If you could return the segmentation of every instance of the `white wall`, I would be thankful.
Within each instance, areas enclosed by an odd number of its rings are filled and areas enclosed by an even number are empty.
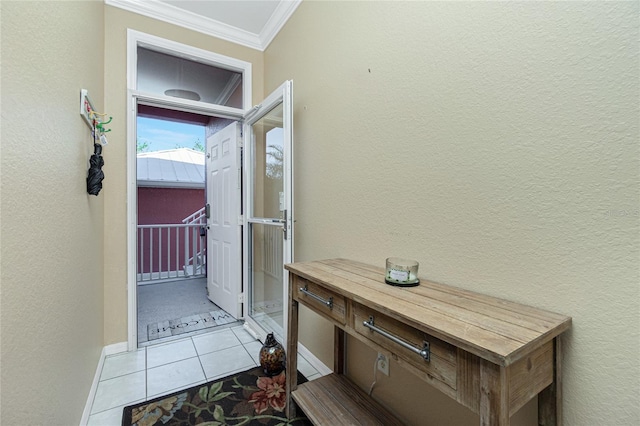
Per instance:
[[[1,209],[1,408],[0,423],[4,425],[71,425],[79,423],[103,345],[103,193],[96,197],[87,194],[85,181],[93,145],[89,128],[80,116],[80,88],[87,88],[97,109],[103,109],[103,22],[104,6],[102,2],[25,2],[1,1],[2,48]],[[114,161],[107,146],[104,151],[105,162]],[[104,184],[109,186],[112,178],[107,175]]]
[[[419,260],[421,277],[563,313],[573,317],[573,327],[564,337],[564,420],[567,425],[639,425],[640,358],[639,117],[638,2],[304,2],[265,53],[265,92],[270,91],[285,79],[293,78],[295,104],[296,260],[345,257],[383,266],[386,256],[401,256]],[[477,424],[477,417],[405,374],[392,362],[390,378],[380,377],[374,394],[412,424],[449,425]],[[325,321],[308,313],[302,319],[302,341],[331,366],[332,332]],[[356,342],[351,342],[350,373],[364,387],[371,385],[374,353]],[[535,401],[516,414],[515,424],[535,424]]]

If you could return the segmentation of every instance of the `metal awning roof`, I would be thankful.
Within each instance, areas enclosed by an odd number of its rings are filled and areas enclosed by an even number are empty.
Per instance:
[[[204,188],[205,174],[205,153],[187,148],[179,148],[177,149],[153,152],[137,153],[137,184],[141,187],[195,188]]]

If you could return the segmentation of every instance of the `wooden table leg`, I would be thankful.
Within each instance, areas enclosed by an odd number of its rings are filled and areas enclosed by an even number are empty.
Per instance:
[[[288,418],[292,418],[296,416],[296,409],[290,394],[297,388],[297,355],[298,333],[298,302],[290,297],[290,301],[287,321],[288,327],[288,335],[286,359],[286,411],[285,413]],[[291,275],[289,283],[289,291],[292,295],[295,278]]]
[[[541,426],[562,426],[562,386],[561,361],[562,357],[560,335],[554,339],[554,365],[553,382],[538,395],[538,424]]]
[[[346,343],[345,339],[346,337],[344,331],[338,327],[334,325],[334,367],[333,371],[337,374],[345,374],[345,349]]]
[[[509,411],[507,369],[483,359],[480,362],[480,426],[509,426],[510,422]]]

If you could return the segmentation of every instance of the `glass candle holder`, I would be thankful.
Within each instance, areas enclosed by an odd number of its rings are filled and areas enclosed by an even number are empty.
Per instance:
[[[395,257],[386,258],[385,282],[388,284],[398,286],[406,286],[406,287],[419,285],[418,272],[418,267],[419,265],[417,261]]]

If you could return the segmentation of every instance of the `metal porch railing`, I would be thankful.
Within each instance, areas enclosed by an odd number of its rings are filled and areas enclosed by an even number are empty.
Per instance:
[[[137,274],[138,282],[202,276],[206,276],[206,233],[201,223],[185,223],[181,224],[166,224],[138,225],[138,245]]]
[[[184,270],[187,275],[206,275],[206,244],[201,244],[200,248],[197,253],[190,257],[184,267]],[[206,236],[205,225],[206,227],[206,207],[202,207],[202,208],[183,219],[181,223],[188,224],[201,224],[201,236]]]
[[[187,224],[194,224],[192,223],[205,224],[206,222],[206,207],[202,207],[201,209],[193,213],[182,220],[182,223]]]

